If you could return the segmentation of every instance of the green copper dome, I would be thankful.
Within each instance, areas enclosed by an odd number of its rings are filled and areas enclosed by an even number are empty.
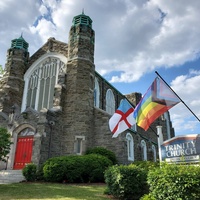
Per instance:
[[[73,26],[76,26],[81,24],[82,25],[86,25],[90,27],[91,29],[92,27],[92,21],[90,17],[85,15],[83,11],[82,14],[79,15],[74,17],[72,23],[73,21]]]
[[[22,36],[22,35],[17,39],[13,39],[11,42],[11,48],[21,49],[25,49],[23,50],[28,51],[29,44],[26,42]]]

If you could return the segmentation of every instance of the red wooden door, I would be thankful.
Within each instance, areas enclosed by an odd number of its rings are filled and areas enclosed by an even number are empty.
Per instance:
[[[14,167],[12,168],[17,169],[23,169],[25,165],[26,164],[31,162],[32,153],[33,141],[33,136],[29,136],[25,137],[18,137],[16,150],[15,157]]]

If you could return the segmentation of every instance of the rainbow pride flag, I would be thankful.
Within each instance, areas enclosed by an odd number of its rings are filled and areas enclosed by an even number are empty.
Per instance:
[[[135,118],[137,125],[144,129],[146,131],[153,122],[161,115],[180,102],[180,100],[168,86],[158,77],[156,77],[152,84],[147,91],[136,107],[134,111],[133,116]]]

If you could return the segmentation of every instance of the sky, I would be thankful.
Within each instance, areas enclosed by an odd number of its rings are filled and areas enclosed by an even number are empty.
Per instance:
[[[69,30],[72,24],[72,19],[83,12],[93,20],[92,26],[95,32],[95,57],[94,59],[96,70],[101,75],[123,94],[129,94],[133,92],[140,92],[143,96],[156,76],[155,70],[165,80],[188,107],[181,103],[170,109],[170,113],[172,124],[175,130],[175,135],[200,134],[200,43],[200,27],[199,23],[200,15],[200,0],[170,0],[166,1],[160,0],[20,0],[20,4],[17,0],[5,0],[0,2],[0,64],[4,67],[6,60],[6,55],[7,51],[10,47],[12,39],[19,38],[22,34],[24,39],[29,43],[29,48],[30,56],[46,42],[48,38],[53,37],[60,41],[68,43]]]

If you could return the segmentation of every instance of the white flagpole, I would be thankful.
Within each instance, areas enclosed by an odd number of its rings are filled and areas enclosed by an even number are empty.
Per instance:
[[[162,126],[156,126],[157,130],[158,138],[158,143],[159,157],[160,162],[162,162],[161,146],[163,143],[163,137],[162,130]]]

